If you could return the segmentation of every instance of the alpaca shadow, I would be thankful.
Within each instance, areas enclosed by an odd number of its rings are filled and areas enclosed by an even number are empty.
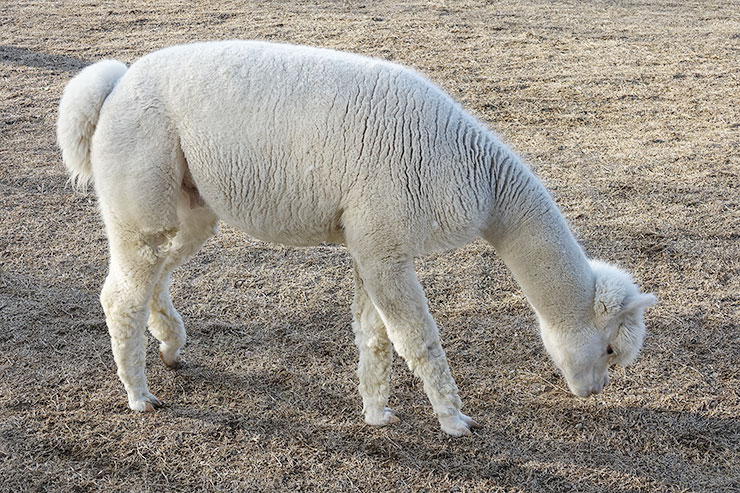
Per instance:
[[[77,72],[81,69],[93,63],[91,60],[84,59],[68,55],[51,54],[33,50],[27,48],[14,46],[0,45],[0,63],[4,64],[56,70],[71,72]]]
[[[371,463],[381,471],[391,462],[395,471],[430,477],[442,476],[475,484],[483,480],[499,487],[530,490],[573,491],[600,491],[603,485],[586,478],[573,480],[546,469],[532,466],[532,461],[552,462],[552,456],[536,450],[548,444],[532,444],[530,439],[509,435],[490,424],[470,438],[451,439],[439,430],[436,419],[431,415],[405,415],[401,409],[402,424],[380,428],[364,425],[359,409],[360,394],[327,397],[316,391],[316,384],[306,375],[291,379],[291,389],[280,374],[268,370],[255,372],[236,372],[215,370],[207,364],[191,362],[181,369],[187,379],[199,379],[201,385],[215,388],[217,394],[233,395],[237,389],[246,390],[250,400],[248,404],[220,408],[175,404],[165,411],[176,418],[185,417],[202,421],[216,435],[237,441],[247,435],[257,437],[266,436],[284,446],[319,450],[364,464]],[[552,444],[564,451],[562,460],[571,460],[564,444]],[[520,451],[525,450],[531,455],[525,460]],[[338,422],[328,422],[332,416],[339,416]]]
[[[252,338],[250,328],[228,326],[228,330],[243,334],[237,337],[241,342],[229,350],[218,348],[187,356],[181,367],[173,373],[159,368],[157,378],[177,380],[177,389],[184,385],[188,392],[211,392],[226,399],[239,398],[249,399],[249,403],[244,406],[244,415],[263,408],[290,408],[292,412],[318,419],[339,414],[336,409],[359,411],[360,397],[354,380],[348,385],[347,377],[355,378],[355,360],[343,361],[336,353],[336,342],[319,337],[306,338],[298,342],[293,340],[297,334],[311,333],[310,327],[300,320],[294,324],[290,323]],[[211,330],[205,331],[201,328],[191,331],[191,343],[213,344],[209,337]],[[240,367],[239,361],[249,360],[254,353],[262,363]],[[336,313],[323,316],[336,319],[342,318],[347,313]],[[313,356],[308,360],[300,355],[309,353]],[[349,334],[345,343],[351,343]],[[157,361],[152,361],[152,366],[157,365]]]
[[[236,371],[217,369],[205,362],[197,362],[188,360],[172,378],[178,382],[178,387],[187,389],[188,393],[199,395],[196,402],[183,402],[181,397],[167,398],[166,412],[173,417],[187,417],[196,419],[234,433],[262,434],[267,433],[291,438],[297,429],[331,426],[327,422],[361,421],[359,393],[332,389],[330,379],[318,381],[309,374],[294,370],[290,371],[271,369]],[[204,391],[219,397],[222,407],[215,407],[204,398]]]

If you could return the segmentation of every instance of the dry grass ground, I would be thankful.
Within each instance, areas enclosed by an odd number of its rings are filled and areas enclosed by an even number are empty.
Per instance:
[[[346,2],[152,2],[1,0],[0,5],[0,449],[0,491],[341,490],[352,491],[740,491],[740,65],[740,6],[735,2],[412,1]],[[486,243],[419,259],[418,267],[468,412],[484,426],[470,438],[451,439],[440,432],[419,384],[399,360],[394,365],[392,402],[403,422],[387,429],[363,425],[355,377],[356,354],[350,328],[351,277],[343,247],[288,248],[256,242],[227,227],[177,274],[172,295],[186,322],[190,336],[183,370],[166,371],[150,344],[148,370],[152,391],[169,405],[153,414],[130,413],[114,367],[98,295],[106,270],[106,243],[93,194],[76,194],[69,188],[54,140],[55,111],[64,85],[81,67],[106,56],[129,62],[154,49],[182,42],[225,38],[256,38],[311,44],[368,54],[412,65],[432,78],[504,137],[539,172],[590,254],[628,266],[645,289],[659,293],[662,303],[647,313],[649,335],[642,356],[633,367],[615,372],[605,394],[582,401],[567,394],[540,344],[533,315],[502,263]]]

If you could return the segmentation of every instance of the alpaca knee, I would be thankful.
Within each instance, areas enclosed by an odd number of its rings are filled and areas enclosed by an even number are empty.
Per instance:
[[[410,370],[417,376],[421,378],[442,373],[449,374],[449,369],[444,351],[439,343],[431,343],[420,345],[404,345],[404,349],[398,352],[406,362]]]

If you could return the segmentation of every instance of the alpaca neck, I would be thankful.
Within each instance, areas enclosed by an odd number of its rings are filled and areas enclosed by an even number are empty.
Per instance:
[[[548,193],[539,181],[519,160],[513,153],[505,149],[494,156],[495,178],[494,184],[495,205],[485,237],[494,247],[512,272],[528,300],[540,318],[548,322],[549,326],[566,324],[575,320],[584,320],[592,303],[594,286],[593,275],[586,256],[571,233],[565,220]]]

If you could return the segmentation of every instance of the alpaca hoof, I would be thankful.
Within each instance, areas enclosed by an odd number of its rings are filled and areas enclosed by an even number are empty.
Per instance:
[[[452,415],[441,417],[439,419],[442,431],[454,437],[468,436],[472,435],[471,429],[480,427],[480,425],[471,418],[459,412],[455,415]]]
[[[365,422],[370,425],[375,426],[384,426],[386,425],[400,423],[400,420],[392,409],[386,407],[381,411],[373,413],[367,413],[365,416]]]
[[[160,348],[158,352],[161,360],[167,368],[172,369],[176,369],[180,368],[181,364],[179,350],[175,351],[173,355],[168,355]]]
[[[152,412],[156,409],[163,406],[163,404],[160,400],[150,393],[146,392],[141,398],[133,400],[129,400],[129,407],[133,410],[139,412]]]

